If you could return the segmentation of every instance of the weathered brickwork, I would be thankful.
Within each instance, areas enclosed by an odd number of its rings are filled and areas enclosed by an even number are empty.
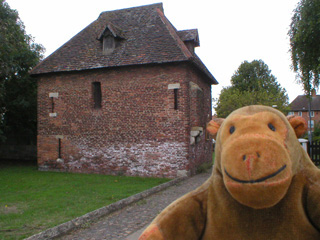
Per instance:
[[[180,173],[186,171],[193,174],[198,165],[211,161],[211,141],[205,139],[205,131],[199,133],[194,144],[190,145],[190,133],[193,127],[201,127],[205,130],[205,124],[211,119],[211,83],[204,81],[205,77],[188,63],[149,65],[111,68],[75,72],[38,75],[38,164],[40,169],[90,173],[113,174],[165,177],[174,178]],[[101,82],[101,108],[95,109],[92,82]],[[175,96],[174,89],[168,88],[169,84],[177,84],[177,109],[174,109]]]
[[[190,146],[190,152],[189,157],[190,161],[191,169],[195,170],[198,166],[204,163],[212,162],[212,143],[205,131],[206,125],[211,119],[211,110],[212,106],[211,95],[211,87],[208,87],[208,83],[204,81],[205,77],[197,70],[193,69],[189,70],[188,77],[190,88],[190,99],[189,103],[190,111],[190,124],[191,130],[195,127],[202,127],[203,129],[202,135],[196,138],[196,143]]]

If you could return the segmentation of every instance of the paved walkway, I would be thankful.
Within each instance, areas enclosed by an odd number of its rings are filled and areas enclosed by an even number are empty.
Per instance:
[[[79,240],[99,240],[103,239],[108,240],[136,240],[145,228],[157,215],[162,210],[168,205],[175,200],[186,193],[196,188],[209,178],[211,172],[209,169],[208,172],[196,175],[183,181],[156,194],[150,196],[134,204],[128,206],[107,216],[103,217],[92,223],[86,225],[79,229],[73,231],[68,234],[55,239],[72,240],[76,239]]]

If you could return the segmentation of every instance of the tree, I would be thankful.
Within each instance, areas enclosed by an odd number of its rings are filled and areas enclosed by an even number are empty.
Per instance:
[[[320,36],[320,1],[316,0],[301,0],[294,11],[290,27],[288,34],[290,38],[290,47],[292,63],[293,68],[297,75],[298,82],[302,83],[306,95],[310,95],[312,90],[319,88],[320,60],[320,46],[319,42]]]
[[[39,61],[42,57],[44,49],[41,45],[34,43],[33,39],[30,35],[26,34],[24,24],[20,19],[17,11],[10,9],[9,5],[4,0],[0,0],[0,75],[0,140],[4,141],[9,136],[25,136],[30,139],[36,135],[36,81],[30,77],[29,72]]]
[[[238,108],[249,105],[259,105],[276,106],[278,110],[284,112],[288,111],[288,97],[285,90],[280,85],[272,74],[267,65],[261,60],[255,60],[250,63],[248,61],[244,61],[239,67],[231,79],[231,86],[222,89],[219,98],[215,107],[215,110],[218,116],[223,118],[227,117],[230,113]]]
[[[316,125],[315,123],[314,130],[312,133],[312,140],[316,142],[319,142],[320,140],[320,123],[317,123]]]

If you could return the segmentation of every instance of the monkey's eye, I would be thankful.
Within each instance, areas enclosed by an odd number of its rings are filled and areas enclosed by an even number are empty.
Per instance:
[[[275,131],[276,131],[276,130],[275,126],[271,123],[269,123],[268,126],[270,130]]]
[[[229,130],[230,134],[233,134],[235,130],[235,127],[233,126],[231,126]]]

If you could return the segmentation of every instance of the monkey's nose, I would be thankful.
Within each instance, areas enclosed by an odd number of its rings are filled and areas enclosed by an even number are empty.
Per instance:
[[[259,153],[260,152],[256,152],[255,156],[254,154],[247,156],[248,155],[243,155],[242,157],[243,161],[248,160],[246,159],[253,158],[254,160],[255,157],[260,158],[261,157]]]

